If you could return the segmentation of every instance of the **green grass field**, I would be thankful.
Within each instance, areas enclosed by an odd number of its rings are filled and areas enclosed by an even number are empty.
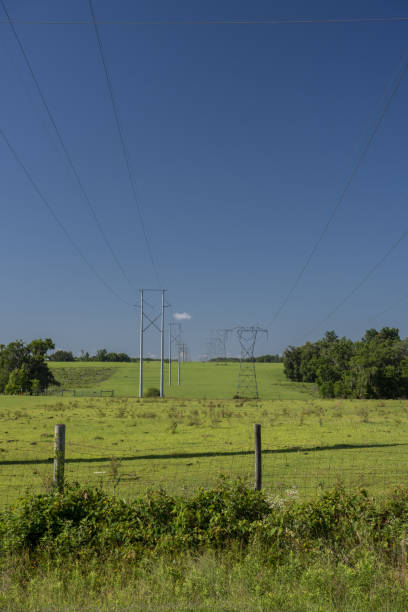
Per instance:
[[[312,496],[320,489],[341,478],[348,486],[362,485],[379,494],[395,485],[408,483],[408,401],[365,401],[319,400],[310,387],[286,382],[280,364],[261,364],[258,369],[261,393],[280,398],[244,401],[225,399],[236,372],[236,367],[211,364],[184,364],[185,384],[173,390],[185,398],[144,399],[124,396],[134,394],[137,388],[137,364],[109,364],[107,373],[100,364],[54,364],[56,374],[65,376],[64,388],[72,388],[82,368],[89,372],[76,389],[115,389],[115,398],[0,396],[0,497],[2,505],[7,505],[27,490],[40,491],[49,487],[52,473],[53,433],[55,423],[65,423],[67,428],[66,475],[68,480],[103,486],[112,492],[115,481],[117,494],[125,497],[135,495],[149,487],[163,486],[172,492],[186,492],[212,484],[221,473],[232,478],[241,476],[251,483],[253,479],[253,423],[262,423],[263,484],[272,493],[293,488],[299,496]],[[153,374],[157,374],[157,364],[149,364]],[[216,381],[211,389],[211,378]]]
[[[139,393],[139,365],[135,363],[106,363],[90,362],[52,363],[48,364],[63,389],[92,390],[114,390],[115,396],[137,397]],[[177,385],[177,363],[172,364],[172,384],[169,388],[168,363],[164,367],[165,396],[175,398],[206,399],[230,399],[235,395],[239,367],[237,363],[189,362],[181,365],[181,386]],[[269,364],[261,363],[256,366],[259,394],[262,399],[308,399],[317,395],[314,385],[305,383],[293,383],[284,376],[282,364]],[[145,362],[144,367],[144,389],[160,386],[160,362]]]

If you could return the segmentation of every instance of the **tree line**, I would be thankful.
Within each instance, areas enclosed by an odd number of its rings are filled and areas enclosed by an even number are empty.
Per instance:
[[[66,362],[81,361],[88,362],[92,361],[105,362],[130,362],[135,360],[125,353],[108,352],[107,349],[103,348],[96,351],[95,355],[91,355],[87,352],[82,351],[80,357],[75,357],[71,351],[61,349],[56,351],[48,356],[48,361]]]
[[[284,372],[291,381],[316,383],[321,397],[328,398],[338,397],[349,398],[395,398],[408,397],[408,339],[401,339],[397,328],[384,327],[379,331],[372,329],[367,330],[361,340],[353,341],[344,337],[339,338],[334,331],[326,332],[323,338],[314,343],[308,342],[298,347],[291,346],[286,349],[283,356]]]
[[[254,357],[254,361],[260,363],[279,363],[283,361],[283,357],[277,354],[276,355],[266,354],[268,355],[263,355],[256,357]],[[237,357],[230,357],[226,358],[220,357],[209,359],[210,362],[239,362],[241,358]],[[251,362],[253,359],[244,359],[243,361],[247,362]]]
[[[61,350],[54,351],[56,344],[49,338],[44,339],[36,339],[27,344],[21,340],[17,340],[6,345],[0,343],[0,392],[9,395],[24,393],[37,394],[43,392],[50,386],[59,386],[59,382],[54,377],[46,361],[55,361],[66,362],[79,361],[126,362],[136,361],[124,353],[109,352],[105,349],[98,350],[94,356],[83,352],[79,358],[74,356],[71,351]]]

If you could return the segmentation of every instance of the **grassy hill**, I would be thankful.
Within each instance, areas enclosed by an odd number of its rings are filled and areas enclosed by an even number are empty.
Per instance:
[[[62,363],[50,362],[49,366],[63,389],[71,389],[114,390],[114,396],[137,397],[139,389],[139,363],[66,362]],[[165,396],[173,398],[212,399],[231,399],[236,392],[239,363],[188,362],[181,365],[181,386],[177,385],[177,364],[172,365],[172,384],[169,388],[168,364],[165,364],[164,374]],[[316,396],[315,385],[304,383],[294,383],[286,379],[283,370],[283,365],[279,363],[273,364],[261,363],[256,365],[256,370],[260,399],[309,399]],[[144,391],[151,387],[160,387],[160,362],[145,362],[144,367]]]

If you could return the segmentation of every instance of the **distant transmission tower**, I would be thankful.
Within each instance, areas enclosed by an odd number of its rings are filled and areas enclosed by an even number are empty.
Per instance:
[[[254,399],[259,398],[256,374],[254,353],[257,336],[260,333],[268,334],[267,330],[256,326],[246,327],[242,326],[236,328],[237,335],[240,345],[241,351],[236,396]]]
[[[218,329],[213,333],[214,335],[206,342],[206,352],[207,360],[218,359],[225,360],[227,357],[227,344],[230,333],[234,330],[230,329]]]
[[[216,342],[217,354],[216,356],[222,359],[227,359],[227,345],[230,334],[232,331],[232,329],[216,329]]]

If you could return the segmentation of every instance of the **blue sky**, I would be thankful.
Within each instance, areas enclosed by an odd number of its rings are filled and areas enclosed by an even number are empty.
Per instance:
[[[174,311],[192,314],[182,327],[193,358],[203,354],[213,329],[256,323],[268,327],[326,223],[379,116],[407,55],[408,22],[357,22],[328,24],[256,25],[99,25],[147,232],[162,285]],[[130,304],[138,303],[138,287],[157,287],[131,191],[92,25],[45,25],[16,23],[17,30],[60,131],[102,225],[135,289],[128,285],[103,242],[66,161],[8,23],[0,23],[1,120],[0,125],[68,231],[100,275]],[[303,277],[256,352],[278,352],[286,345],[320,337],[327,328],[355,339],[371,326],[394,325],[408,336],[406,272],[408,238],[403,240],[365,285],[326,322],[319,324],[408,228],[406,163],[408,79],[406,75],[344,200]],[[4,343],[19,338],[52,337],[58,347],[93,351],[100,347],[137,354],[137,311],[114,297],[83,263],[0,138],[0,259],[1,297],[0,340]],[[403,0],[338,2],[186,2],[93,0],[97,20],[177,20],[408,17],[408,8]],[[90,20],[87,2],[8,0],[7,9],[15,20]],[[148,352],[158,353],[158,337],[147,338]],[[376,316],[406,294],[400,302],[381,317]]]

